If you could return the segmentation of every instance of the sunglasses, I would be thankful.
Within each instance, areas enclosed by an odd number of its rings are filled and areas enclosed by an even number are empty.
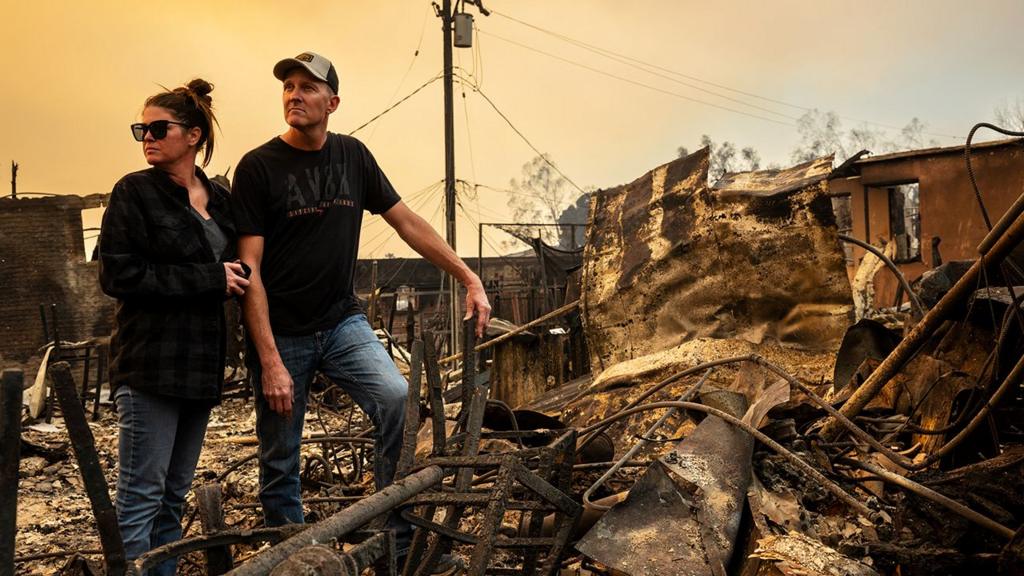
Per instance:
[[[135,140],[140,142],[144,140],[146,133],[149,132],[155,140],[159,140],[165,138],[168,132],[168,127],[172,124],[182,126],[187,128],[189,125],[184,123],[167,120],[158,120],[148,124],[142,123],[136,123],[131,125],[131,129]]]

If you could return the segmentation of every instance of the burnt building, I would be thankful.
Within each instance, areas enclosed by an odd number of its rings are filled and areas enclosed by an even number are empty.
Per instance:
[[[910,282],[939,262],[978,258],[977,248],[988,230],[966,168],[964,145],[908,151],[856,158],[839,167],[830,177],[829,187],[839,216],[840,231],[879,247],[895,242],[893,259]],[[1011,139],[974,144],[971,148],[971,162],[982,201],[993,225],[1024,191],[1024,139]],[[881,270],[875,278],[875,303],[880,306],[892,306],[897,292],[897,281],[887,270]],[[853,247],[848,260],[851,277],[864,254],[864,249]]]
[[[3,344],[0,348],[0,358],[6,364],[23,364],[54,336],[54,320],[60,339],[66,341],[79,341],[110,334],[113,306],[113,301],[102,293],[98,280],[98,263],[86,258],[82,210],[103,207],[108,197],[107,193],[86,196],[64,195],[36,198],[0,198],[0,334]]]
[[[389,258],[385,259],[361,259],[357,261],[355,273],[355,291],[367,303],[375,290],[380,293],[371,315],[375,315],[380,325],[390,328],[391,333],[404,342],[405,328],[408,307],[412,306],[416,313],[418,325],[426,322],[429,327],[439,333],[446,329],[443,308],[438,315],[439,297],[443,301],[447,295],[447,288],[442,289],[443,275],[441,270],[423,258]],[[557,254],[545,258],[546,267],[542,268],[537,254],[464,259],[467,265],[479,274],[492,304],[492,316],[518,324],[525,323],[562,304],[564,299],[567,277],[565,269],[574,267],[572,259],[559,259]],[[465,306],[460,297],[460,308]]]

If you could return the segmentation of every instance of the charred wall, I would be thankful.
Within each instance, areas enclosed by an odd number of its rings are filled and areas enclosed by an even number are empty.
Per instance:
[[[938,251],[943,261],[977,258],[976,248],[988,231],[967,173],[962,146],[931,151],[918,151],[866,159],[855,163],[858,175],[830,180],[832,194],[849,194],[853,236],[878,246],[891,239],[889,198],[885,188],[890,185],[915,182],[919,184],[920,235],[921,257],[915,261],[899,263],[901,269],[911,282],[931,267],[935,257],[932,247],[933,238],[941,238]],[[1024,143],[1015,141],[977,145],[972,154],[972,166],[983,201],[993,224],[1001,217],[1017,197],[1024,193]],[[876,305],[889,307],[894,301],[897,282],[887,270],[881,270],[875,278]],[[862,248],[854,248],[851,275],[864,254]]]
[[[106,195],[95,195],[90,197],[69,196],[23,199],[0,198],[0,329],[0,356],[5,362],[24,363],[45,343],[39,305],[47,306],[47,322],[51,323],[50,305],[56,304],[58,327],[62,340],[76,341],[110,334],[113,302],[100,291],[98,280],[98,263],[85,261],[81,210],[100,206]]]

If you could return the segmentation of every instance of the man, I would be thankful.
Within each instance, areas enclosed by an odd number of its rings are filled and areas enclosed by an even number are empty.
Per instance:
[[[250,284],[242,306],[250,343],[249,363],[256,389],[257,432],[260,442],[260,497],[267,526],[303,522],[299,475],[299,450],[309,386],[317,370],[347,391],[375,425],[375,479],[378,490],[392,482],[401,446],[407,384],[373,333],[353,291],[353,276],[363,209],[382,216],[409,246],[460,281],[467,288],[467,316],[478,313],[477,333],[483,335],[491,310],[481,281],[424,220],[404,205],[366,147],[354,138],[328,132],[328,119],[339,108],[338,77],[332,62],[318,54],[308,52],[278,62],[272,73],[283,82],[283,103],[287,132],[246,154],[237,167],[233,185],[232,200],[239,237],[239,258],[251,268]],[[391,521],[398,533],[400,556],[407,543],[410,527]]]

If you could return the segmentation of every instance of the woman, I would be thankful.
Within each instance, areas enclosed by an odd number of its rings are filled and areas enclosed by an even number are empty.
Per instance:
[[[103,220],[99,245],[101,287],[117,300],[110,349],[110,380],[119,416],[119,475],[117,485],[117,515],[128,560],[181,537],[181,507],[193,479],[211,408],[219,402],[224,370],[226,334],[223,304],[226,297],[243,294],[248,283],[241,264],[234,262],[235,236],[224,191],[210,181],[195,162],[201,149],[206,167],[214,150],[211,84],[199,78],[184,86],[147,98],[140,123],[130,126],[135,139],[141,142],[148,169],[128,174],[115,184]],[[173,575],[175,563],[169,560],[153,572]]]

